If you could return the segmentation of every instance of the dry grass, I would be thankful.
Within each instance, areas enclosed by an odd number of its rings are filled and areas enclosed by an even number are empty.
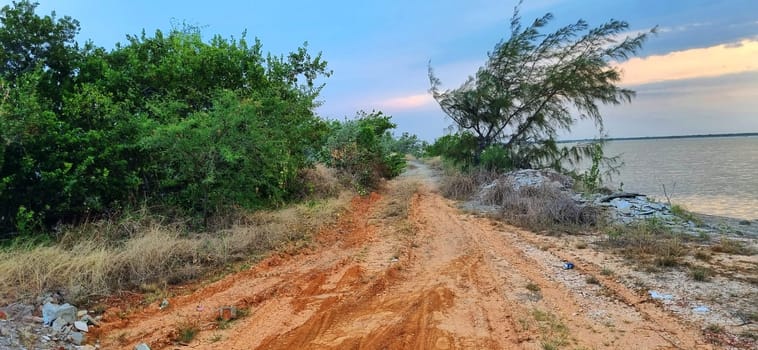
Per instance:
[[[303,185],[304,193],[301,194],[301,198],[320,199],[333,197],[337,195],[343,190],[344,186],[339,181],[336,171],[332,168],[327,167],[321,164],[316,164],[313,168],[309,168],[302,171],[299,178]]]
[[[428,165],[431,168],[440,171],[444,170],[445,167],[442,159],[439,155],[435,157],[427,158],[424,159],[424,163]]]
[[[495,205],[501,207],[500,218],[509,223],[531,229],[544,230],[560,230],[572,232],[585,230],[589,226],[596,225],[599,215],[598,210],[589,206],[580,206],[571,198],[569,194],[551,186],[526,186],[516,190],[511,182],[502,178],[499,173],[487,171],[478,171],[471,173],[450,172],[443,178],[440,188],[441,193],[447,197],[458,200],[464,200],[469,199],[479,192],[483,184],[493,184],[481,196],[480,201],[486,205]]]
[[[746,244],[744,242],[724,237],[722,237],[719,242],[711,247],[711,250],[715,252],[722,253],[741,255],[745,255],[747,256],[756,254],[756,251]]]
[[[660,221],[651,219],[633,224],[625,225],[615,225],[605,229],[609,238],[602,244],[613,249],[644,266],[671,267],[679,265],[682,257],[690,253],[691,249],[685,242],[686,237],[675,233]]]
[[[597,209],[587,206],[580,206],[566,193],[550,186],[528,187],[522,187],[518,191],[507,185],[498,185],[488,196],[488,200],[495,204],[499,204],[502,208],[500,215],[507,222],[528,228],[541,229],[551,229],[558,228],[570,231],[575,231],[571,228],[580,228],[597,225],[598,215]]]
[[[164,224],[159,221],[138,216],[133,219],[123,219],[118,222],[99,222],[67,231],[57,244],[42,246],[16,246],[0,251],[0,300],[23,300],[35,297],[46,291],[63,290],[71,302],[85,303],[91,298],[124,289],[133,289],[142,285],[156,284],[172,284],[196,278],[216,268],[240,261],[252,261],[269,251],[306,238],[334,219],[335,214],[348,204],[351,194],[343,193],[339,198],[308,202],[277,211],[264,211],[239,215],[229,229],[204,233],[188,234],[179,224]]]
[[[440,188],[441,193],[446,197],[458,200],[464,200],[468,199],[478,192],[480,188],[483,184],[490,183],[499,177],[498,173],[489,171],[479,170],[471,173],[464,173],[456,171],[451,171],[446,174],[441,181]]]

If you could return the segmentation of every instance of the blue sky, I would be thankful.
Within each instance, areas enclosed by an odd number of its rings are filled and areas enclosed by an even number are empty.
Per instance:
[[[81,21],[80,41],[91,39],[98,45],[111,49],[116,42],[124,42],[125,35],[169,29],[173,23],[187,22],[201,26],[206,37],[216,34],[239,37],[246,28],[249,36],[261,38],[265,50],[276,54],[287,53],[308,40],[311,51],[321,51],[335,74],[327,80],[318,114],[328,118],[350,117],[358,110],[380,109],[392,115],[399,132],[408,131],[428,140],[439,137],[451,123],[428,95],[427,64],[429,60],[447,88],[455,88],[481,65],[496,42],[508,34],[508,22],[516,0],[320,1],[215,1],[135,0],[129,1],[61,0],[40,2],[39,14],[47,14],[54,9],[59,16],[69,15]],[[555,13],[555,26],[571,23],[582,17],[594,26],[613,18],[629,21],[633,32],[659,25],[660,33],[649,41],[639,58],[620,64],[625,73],[624,85],[638,91],[637,97],[631,104],[603,108],[608,135],[615,137],[737,132],[758,132],[758,1],[752,0],[526,0],[522,8],[522,17],[527,22],[547,12]],[[597,136],[592,125],[580,124],[562,138],[583,138]]]

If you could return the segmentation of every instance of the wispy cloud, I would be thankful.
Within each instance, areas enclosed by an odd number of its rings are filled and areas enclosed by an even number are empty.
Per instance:
[[[698,28],[711,26],[714,24],[710,22],[696,22],[692,23],[689,23],[676,26],[667,26],[658,28],[658,33],[679,32],[684,32]]]
[[[758,40],[746,39],[736,43],[723,44],[715,46],[673,52],[663,55],[656,55],[643,58],[633,58],[619,65],[624,73],[623,84],[628,85],[638,85],[656,82],[697,78],[712,77],[738,73],[758,71]]]
[[[425,93],[421,94],[415,94],[411,95],[392,98],[382,101],[378,104],[383,108],[395,110],[406,110],[415,109],[433,104],[435,101],[429,93]]]

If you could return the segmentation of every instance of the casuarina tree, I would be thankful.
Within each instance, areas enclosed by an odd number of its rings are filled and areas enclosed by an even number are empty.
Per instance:
[[[536,19],[529,26],[523,27],[517,5],[510,23],[510,36],[496,44],[484,65],[460,87],[450,90],[443,90],[439,79],[429,66],[430,91],[443,110],[463,132],[474,134],[477,144],[472,160],[477,164],[483,152],[489,147],[503,147],[509,156],[511,164],[516,167],[557,166],[566,158],[577,159],[585,152],[590,152],[592,148],[558,148],[555,142],[560,132],[568,132],[578,120],[590,120],[603,132],[603,119],[598,108],[599,104],[618,104],[631,101],[634,91],[618,86],[623,74],[616,64],[636,54],[652,31],[626,36],[630,26],[625,21],[611,20],[593,29],[583,19],[547,34],[542,32],[554,16],[549,13]]]

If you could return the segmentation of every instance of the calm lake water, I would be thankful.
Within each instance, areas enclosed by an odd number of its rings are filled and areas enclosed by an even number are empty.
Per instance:
[[[758,137],[731,137],[643,140],[613,141],[606,144],[605,155],[620,155],[624,163],[620,175],[615,176],[609,184],[611,188],[617,188],[622,181],[624,191],[640,192],[665,201],[662,185],[664,185],[673,203],[681,204],[692,211],[708,214],[732,217],[751,220],[758,219]]]

